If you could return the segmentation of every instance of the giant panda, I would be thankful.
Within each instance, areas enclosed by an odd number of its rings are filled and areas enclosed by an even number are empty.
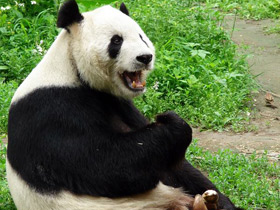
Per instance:
[[[130,18],[127,8],[122,4],[120,10],[106,6],[81,14],[75,1],[71,0],[63,4],[59,12],[57,25],[63,29],[42,60],[19,87],[15,93],[10,107],[8,127],[7,178],[12,197],[19,210],[64,210],[151,209],[188,209],[188,205],[197,210],[204,210],[205,208],[194,208],[192,198],[185,193],[192,195],[200,194],[209,189],[215,189],[219,195],[219,209],[232,210],[237,209],[227,197],[220,193],[214,185],[188,162],[183,157],[192,139],[192,130],[186,122],[173,112],[164,113],[157,116],[154,123],[150,123],[134,106],[131,99],[145,92],[145,80],[148,73],[153,69],[155,58],[155,47],[136,22]]]

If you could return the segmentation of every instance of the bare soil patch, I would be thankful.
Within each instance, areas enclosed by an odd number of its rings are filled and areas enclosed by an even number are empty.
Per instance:
[[[251,55],[248,59],[252,75],[255,75],[257,80],[261,87],[259,93],[255,94],[254,100],[254,104],[256,111],[252,120],[251,124],[256,126],[256,131],[252,132],[238,134],[230,132],[210,132],[212,131],[200,132],[197,128],[194,132],[194,137],[199,139],[197,144],[206,149],[212,151],[216,151],[219,149],[230,149],[239,153],[250,154],[256,151],[257,154],[261,154],[267,151],[268,156],[271,160],[280,162],[280,34],[273,34],[269,35],[265,33],[264,28],[272,26],[275,24],[272,20],[262,20],[260,21],[236,19],[230,15],[225,18],[224,28],[231,34],[232,32],[232,40],[240,47],[240,51]],[[235,24],[234,30],[232,31],[234,24]],[[270,104],[271,102],[272,106],[266,106]]]

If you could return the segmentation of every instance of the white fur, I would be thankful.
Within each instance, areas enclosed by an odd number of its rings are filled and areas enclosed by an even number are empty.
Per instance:
[[[56,195],[43,195],[30,188],[15,172],[7,161],[6,163],[7,177],[11,194],[18,210],[141,210],[145,209],[162,210],[170,209],[183,210],[189,210],[185,206],[190,199],[177,188],[168,187],[159,182],[158,187],[144,194],[131,197],[114,199],[101,197],[81,196],[75,195],[67,191],[63,191]]]

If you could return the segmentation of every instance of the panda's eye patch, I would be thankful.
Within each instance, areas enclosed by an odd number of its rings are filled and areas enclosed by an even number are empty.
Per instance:
[[[123,40],[123,38],[118,35],[114,35],[111,39],[111,43],[116,44],[114,45],[118,45],[122,44]]]
[[[110,57],[114,59],[115,58],[117,57],[121,49],[122,44],[123,42],[123,38],[118,35],[114,35],[111,39],[110,44],[108,46],[108,52]]]

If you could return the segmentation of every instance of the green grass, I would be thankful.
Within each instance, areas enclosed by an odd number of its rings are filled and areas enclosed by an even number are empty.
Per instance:
[[[136,101],[137,106],[145,113],[145,115],[151,118],[156,114],[168,110],[174,110],[181,116],[194,126],[198,126],[204,129],[212,129],[216,130],[225,129],[226,126],[230,125],[234,128],[240,129],[245,129],[245,127],[240,126],[240,122],[248,119],[246,112],[250,112],[249,104],[251,99],[250,94],[254,87],[253,81],[248,71],[248,66],[245,58],[237,54],[236,50],[236,45],[232,43],[227,33],[219,26],[223,20],[223,16],[220,12],[197,5],[192,6],[184,1],[171,0],[169,1],[160,1],[154,0],[150,1],[141,0],[130,2],[128,6],[132,10],[132,15],[140,24],[154,43],[157,50],[157,59],[155,71],[151,75],[148,81],[149,88],[146,95]]]
[[[269,18],[278,19],[280,16],[280,1],[278,0],[202,0],[202,2],[205,2],[207,6],[214,8],[217,8],[223,11],[227,12],[236,13],[240,16],[247,19],[254,19],[256,20]]]
[[[35,9],[31,13],[29,7],[16,6],[13,0],[13,4],[5,4],[10,5],[11,9],[7,10],[1,11],[0,22],[0,69],[1,67],[0,76],[6,82],[13,80],[20,84],[24,79],[42,58],[42,56],[49,47],[58,33],[58,29],[55,26],[57,6],[54,5],[48,9],[43,9],[36,5],[31,6]],[[46,4],[46,8],[48,8]]]
[[[273,19],[279,19],[280,17],[280,0],[203,0],[200,2],[204,2],[206,7],[218,9],[226,13],[233,13],[237,15],[242,18],[258,20],[270,18]],[[269,34],[274,33],[280,33],[280,22],[278,22],[275,26],[271,27],[265,29],[265,32]]]
[[[280,210],[280,169],[279,164],[269,163],[266,153],[259,157],[255,154],[247,156],[240,154],[236,154],[228,150],[220,151],[213,154],[198,147],[194,143],[189,149],[186,156],[194,165],[207,172],[209,177],[218,187],[222,192],[229,196],[233,203],[247,210],[255,210],[259,209],[276,210]]]
[[[278,19],[280,18],[280,0],[233,0],[235,1],[229,0],[203,0],[204,3],[205,1],[206,6],[212,8],[217,8],[227,13],[232,13],[236,14],[240,17],[248,19],[260,20],[269,18],[274,19]],[[280,33],[280,24],[279,19],[278,21],[275,26],[265,28],[265,32],[269,34],[276,33]]]

